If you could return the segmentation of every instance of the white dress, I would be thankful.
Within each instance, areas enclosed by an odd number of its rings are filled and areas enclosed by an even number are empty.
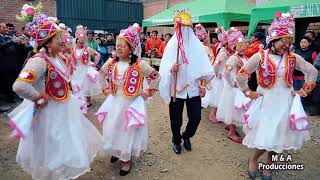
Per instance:
[[[79,49],[75,48],[76,58],[76,69],[72,78],[72,81],[77,82],[80,84],[81,92],[84,96],[89,97],[87,96],[92,96],[101,94],[101,85],[99,81],[94,82],[89,78],[87,74],[88,70],[93,63],[89,60],[87,64],[83,64],[80,59],[81,56],[83,52],[83,49]]]
[[[210,98],[211,99],[209,105],[217,108],[220,102],[221,97],[222,95],[224,84],[222,79],[221,76],[223,72],[224,67],[229,57],[229,55],[227,51],[224,47],[222,47],[218,54],[214,63],[214,70],[216,75],[215,76],[211,82],[212,86],[212,88]]]
[[[90,171],[90,165],[98,152],[102,147],[103,139],[101,135],[95,127],[82,113],[79,108],[82,102],[70,93],[68,99],[63,102],[58,102],[50,98],[45,107],[37,111],[34,115],[30,132],[26,135],[24,139],[20,139],[16,159],[19,165],[26,171],[31,174],[33,179],[38,180],[65,180],[74,179]],[[34,71],[39,78],[34,85],[17,80],[14,86],[19,95],[27,99],[31,99],[37,91],[44,95],[45,88],[46,72],[47,67],[43,59],[38,59],[34,58],[29,60],[24,69]],[[28,103],[34,103],[26,100],[12,112],[8,117],[13,117]],[[61,70],[61,64],[55,60],[54,64]]]
[[[117,91],[112,101],[112,108],[103,121],[103,134],[105,142],[103,148],[105,152],[110,155],[118,157],[122,161],[130,161],[132,156],[138,157],[145,151],[147,150],[148,136],[147,120],[143,126],[137,126],[130,128],[126,129],[125,115],[125,111],[129,106],[137,97],[127,97],[123,94],[122,90],[122,86],[118,86]],[[129,65],[127,62],[117,62],[117,65],[119,78],[123,77],[124,74]]]
[[[214,105],[213,84],[213,78],[207,85],[206,95],[202,98],[201,99],[201,105],[203,108],[207,108],[208,106],[212,106]],[[214,56],[211,49],[204,45],[203,46],[205,50],[208,55],[209,58],[211,58]],[[212,59],[208,59],[210,60]],[[213,70],[213,67],[212,68]]]
[[[285,66],[285,59],[283,59],[279,69],[277,73],[278,78],[276,80],[275,84],[269,89],[265,89],[259,86],[257,92],[263,95],[261,106],[257,111],[252,117],[252,127],[244,126],[244,131],[246,135],[243,140],[242,143],[250,148],[264,149],[268,151],[272,151],[280,153],[284,150],[292,149],[296,150],[301,148],[304,142],[310,139],[309,131],[298,131],[290,129],[289,116],[290,111],[294,98],[291,94],[292,89],[288,88],[288,87],[284,80]],[[274,55],[270,55],[271,59],[273,59],[275,64],[277,65],[281,59],[280,56]]]
[[[235,108],[235,100],[236,92],[238,88],[234,87],[229,83],[235,82],[235,79],[237,71],[237,67],[238,61],[242,61],[243,65],[246,61],[247,60],[245,58],[241,58],[234,55],[232,55],[228,60],[226,64],[230,67],[232,67],[231,71],[227,71],[224,67],[223,79],[223,83],[224,83],[220,101],[219,103],[216,117],[221,121],[229,125],[229,124],[233,124],[237,126],[242,126],[244,118],[243,119],[244,113],[245,112]]]

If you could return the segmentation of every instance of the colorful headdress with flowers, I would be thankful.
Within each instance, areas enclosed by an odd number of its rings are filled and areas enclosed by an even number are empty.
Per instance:
[[[218,40],[223,44],[227,43],[228,41],[228,32],[223,29],[225,28],[221,27],[219,27],[215,29],[215,31],[218,35]]]
[[[201,24],[197,24],[196,26],[195,24],[195,33],[197,37],[201,40],[206,38],[207,37],[207,33],[205,29]]]
[[[176,10],[174,11],[176,15],[174,18],[174,22],[176,35],[178,43],[179,50],[181,54],[182,58],[183,64],[188,64],[188,60],[186,56],[185,49],[183,43],[182,26],[190,27],[191,29],[192,25],[192,16],[189,14],[188,9],[184,9],[180,10]]]
[[[295,31],[295,23],[293,14],[287,13],[281,13],[279,12],[275,14],[275,18],[274,20],[268,29],[268,34],[267,41],[268,43],[273,40],[283,38],[287,38],[291,41],[293,42],[294,41]]]
[[[175,10],[174,13],[175,11],[174,24],[176,25],[178,24],[186,26],[191,26],[192,28],[192,17],[189,13],[189,10],[187,9],[184,9],[180,10]]]
[[[239,28],[231,27],[228,31],[228,43],[231,49],[235,48],[239,43],[246,43],[246,40],[244,36],[241,32]]]
[[[87,36],[87,27],[81,26],[83,25],[78,25],[76,28],[75,37],[76,39],[81,38],[86,38]]]
[[[126,41],[131,47],[134,52],[140,45],[139,29],[141,29],[138,24],[135,23],[133,26],[129,26],[127,29],[121,30],[119,36],[117,38],[117,42],[120,39],[122,39]]]
[[[39,3],[36,7],[26,4],[22,7],[22,12],[21,10],[20,15],[21,16],[17,15],[17,19],[20,21],[26,22],[25,30],[30,34],[30,44],[35,48],[42,46],[46,41],[60,32],[62,32],[61,28],[55,23],[59,23],[59,20],[55,18],[49,17],[48,18],[45,14],[41,13],[42,7],[41,3]]]
[[[63,30],[63,40],[66,45],[67,46],[71,47],[72,43],[72,41],[73,37],[71,35],[68,30],[70,28],[63,23],[59,23],[59,27]]]

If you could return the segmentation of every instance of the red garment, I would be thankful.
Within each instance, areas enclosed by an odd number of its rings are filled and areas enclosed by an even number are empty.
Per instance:
[[[159,53],[159,57],[162,57],[167,44],[167,42],[163,42],[160,47],[159,50],[158,55]]]
[[[261,43],[261,41],[257,41],[255,42],[248,47],[245,54],[246,57],[249,58],[259,51],[259,47]]]
[[[312,54],[312,59],[314,64],[315,59],[316,61],[317,54],[315,50]]]
[[[300,76],[293,76],[293,79],[296,80],[305,80],[304,75]],[[313,64],[316,59],[317,55],[316,51],[315,50],[312,54],[312,62]]]
[[[149,55],[151,55],[151,50],[154,48],[158,49],[157,50],[155,54],[155,57],[160,57],[159,52],[160,47],[162,43],[160,39],[155,39],[152,38],[148,39],[145,46],[146,52]]]
[[[212,44],[211,47],[212,51],[214,55],[215,58],[217,55],[217,50],[219,43],[214,43],[216,44]]]

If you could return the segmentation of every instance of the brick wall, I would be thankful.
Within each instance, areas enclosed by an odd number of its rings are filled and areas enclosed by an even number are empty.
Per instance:
[[[144,19],[148,18],[165,10],[166,8],[165,0],[149,0],[151,1],[146,1],[144,4]],[[160,34],[161,33],[164,34],[169,33],[173,33],[174,31],[174,29],[170,27],[149,27],[148,26],[147,31],[158,30]],[[179,3],[188,2],[193,1],[191,0],[168,0],[168,8],[169,8]]]
[[[0,0],[0,22],[9,23],[11,23],[15,25],[17,31],[21,32],[22,25],[23,27],[24,25],[25,24],[16,20],[16,15],[20,13],[22,6],[27,3],[29,4],[32,3],[35,5],[39,2],[38,1],[18,0]],[[43,8],[42,12],[47,15],[50,16],[55,16],[56,14],[56,0],[45,0],[43,3]]]
[[[168,3],[169,7],[171,7],[176,4],[184,2],[189,2],[193,0],[169,0]]]
[[[161,12],[166,9],[165,4],[165,0],[155,0],[151,1],[146,1],[144,4],[144,19],[148,18],[152,16]],[[188,2],[192,0],[168,0],[168,8],[169,8],[176,4],[184,2]]]
[[[320,33],[320,22],[316,22],[318,23],[310,23],[308,29],[309,30],[311,30],[315,32],[316,33]]]
[[[144,19],[146,19],[152,16],[161,12],[165,9],[165,2],[163,1],[156,1],[158,2],[147,3],[149,4],[144,4]]]

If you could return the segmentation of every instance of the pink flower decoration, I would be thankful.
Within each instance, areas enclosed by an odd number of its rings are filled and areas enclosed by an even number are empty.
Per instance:
[[[34,8],[30,7],[26,9],[26,12],[27,16],[33,15],[37,12],[36,11]]]
[[[138,32],[142,32],[142,27],[138,27]]]
[[[281,16],[281,12],[276,12],[275,14],[275,18],[280,18]]]

